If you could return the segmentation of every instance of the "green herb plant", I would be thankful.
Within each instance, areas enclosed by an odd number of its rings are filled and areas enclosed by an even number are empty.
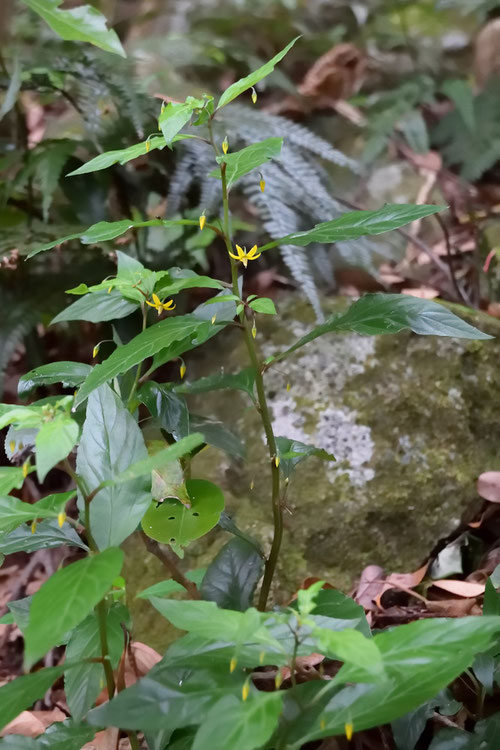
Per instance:
[[[422,706],[431,712],[445,705],[444,689],[482,654],[499,652],[500,620],[496,590],[490,589],[490,610],[486,616],[418,621],[372,635],[362,608],[338,590],[322,588],[322,581],[302,591],[290,607],[269,606],[283,534],[283,496],[297,464],[311,455],[334,459],[323,451],[275,434],[266,394],[265,372],[317,337],[351,330],[366,335],[387,334],[409,329],[418,334],[483,339],[490,338],[439,304],[401,295],[369,294],[356,301],[345,313],[327,319],[290,347],[263,360],[259,350],[259,321],[262,315],[278,315],[272,299],[245,294],[245,270],[280,243],[300,247],[380,234],[443,210],[435,205],[387,205],[375,211],[357,211],[249,249],[238,244],[232,230],[231,191],[241,176],[252,172],[265,192],[259,169],[267,160],[281,158],[281,138],[267,139],[234,153],[217,131],[217,113],[243,94],[255,100],[255,87],[292,48],[293,41],[265,65],[229,87],[217,102],[209,95],[164,105],[158,119],[161,133],[129,149],[101,154],[76,172],[97,170],[189,137],[200,139],[213,154],[213,179],[220,181],[223,215],[191,219],[101,222],[76,235],[85,244],[116,239],[133,227],[192,225],[219,238],[226,251],[231,283],[183,269],[152,271],[118,250],[116,275],[90,287],[83,283],[69,292],[78,297],[54,322],[84,319],[99,322],[140,315],[143,330],[124,343],[115,331],[113,352],[93,367],[72,360],[44,365],[22,376],[18,393],[24,398],[41,386],[63,384],[73,395],[49,396],[25,405],[0,404],[0,428],[8,428],[4,449],[13,466],[0,469],[0,554],[5,555],[67,545],[74,550],[67,565],[57,570],[33,596],[9,603],[4,623],[15,622],[23,633],[25,674],[0,688],[0,727],[4,726],[39,699],[64,674],[66,698],[71,715],[22,747],[78,749],[101,729],[114,726],[127,733],[132,749],[143,740],[151,750],[266,748],[294,750],[322,737],[342,735],[395,721]],[[266,471],[274,530],[271,549],[262,549],[224,513],[224,495],[216,485],[196,475],[195,455],[209,442],[235,449],[221,428],[189,413],[183,392],[241,389],[259,414],[267,447]],[[122,667],[134,629],[126,605],[122,542],[134,533],[141,533],[148,549],[166,563],[168,578],[139,593],[163,617],[186,634],[170,645],[161,661],[137,683],[125,688]],[[238,373],[212,375],[181,386],[153,381],[152,376],[166,362],[181,362],[181,378],[185,374],[184,355],[232,327],[240,330],[248,354]],[[183,550],[218,525],[233,535],[206,570],[182,571]],[[12,495],[34,472],[41,485],[54,466],[68,474],[74,489],[47,495],[31,505]],[[320,666],[314,680],[297,681],[297,660],[313,653],[342,664],[334,676]],[[175,314],[176,297],[192,287],[214,291],[194,312]],[[40,663],[53,648],[66,646],[66,659],[55,667]],[[15,737],[6,737],[4,747],[20,747]],[[104,687],[109,700],[95,707]],[[63,239],[35,250],[42,253]],[[191,131],[182,132],[193,119]]]

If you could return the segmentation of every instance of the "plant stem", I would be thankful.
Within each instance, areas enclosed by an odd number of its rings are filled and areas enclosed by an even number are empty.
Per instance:
[[[107,617],[107,610],[105,601],[103,598],[95,607],[98,620],[99,633],[103,663],[103,667],[105,675],[109,699],[113,697],[115,690],[115,682],[109,654],[109,650],[107,634],[107,625],[106,621]]]
[[[178,569],[172,552],[168,547],[163,548],[155,541],[141,531],[141,537],[147,550],[161,561],[170,572],[172,579],[184,587],[192,599],[200,599],[200,595],[197,586],[191,581]]]
[[[134,411],[135,407],[133,403],[133,397],[137,389],[141,373],[142,365],[141,361],[137,366],[136,375],[128,399],[128,406],[130,411]],[[147,309],[144,302],[141,303],[142,313],[142,331],[146,330],[147,322]]]
[[[279,555],[283,534],[283,524],[282,509],[280,499],[280,476],[279,469],[276,464],[277,454],[277,448],[264,386],[262,364],[259,360],[253,336],[244,309],[240,315],[240,321],[243,327],[245,342],[250,361],[255,372],[258,405],[258,409],[265,433],[270,459],[272,482],[272,495],[271,499],[274,525],[274,534],[270,553],[266,562],[264,576],[259,598],[258,607],[261,612],[265,610]],[[232,250],[231,235],[229,217],[229,206],[226,171],[226,164],[222,162],[221,167],[224,239],[228,255]],[[236,296],[240,296],[239,292],[237,267],[233,258],[229,254],[233,292]],[[210,135],[214,150],[216,148],[210,128]]]

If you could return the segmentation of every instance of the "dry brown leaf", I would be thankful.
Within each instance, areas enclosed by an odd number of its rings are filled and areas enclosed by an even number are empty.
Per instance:
[[[109,728],[96,734],[93,740],[85,744],[82,748],[82,750],[116,750],[117,744],[118,744],[119,730],[114,728]]]
[[[477,481],[477,490],[479,495],[483,498],[491,502],[500,503],[500,472],[496,471],[488,471],[490,472],[485,472],[480,475]]]
[[[31,711],[32,715],[40,721],[46,728],[52,724],[56,722],[60,722],[66,720],[68,717],[63,711],[56,707],[55,709],[44,711]]]
[[[367,610],[373,609],[376,605],[374,603],[377,597],[382,593],[385,580],[384,570],[380,566],[374,565],[369,565],[362,571],[358,586],[353,598],[359,604]]]
[[[453,579],[441,579],[432,582],[432,585],[436,587],[460,597],[474,598],[483,595],[486,585],[478,583]]]
[[[463,599],[440,600],[428,601],[427,608],[429,611],[437,613],[439,616],[452,617],[462,617],[470,615],[481,615],[481,609],[474,598],[461,598]]]
[[[348,43],[342,43],[335,46],[319,58],[311,67],[298,87],[299,92],[302,96],[330,103],[337,100],[344,100],[349,98],[360,89],[363,82],[366,69],[366,62],[363,53],[352,44]]]
[[[439,296],[439,291],[431,287],[419,287],[417,288],[405,288],[401,289],[401,293],[423,299],[431,300]]]
[[[1,737],[14,734],[15,735],[21,735],[34,738],[45,732],[45,724],[31,712],[27,711],[23,711],[0,732]]]

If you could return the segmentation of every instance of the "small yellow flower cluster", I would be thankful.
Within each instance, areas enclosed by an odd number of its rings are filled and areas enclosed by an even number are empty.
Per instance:
[[[158,296],[154,292],[152,295],[153,303],[146,300],[146,304],[156,309],[159,315],[164,311],[174,310],[176,306],[172,299],[165,302],[161,302]]]
[[[255,260],[259,258],[261,254],[258,251],[257,245],[255,245],[248,251],[246,251],[246,248],[242,248],[238,245],[236,245],[237,254],[229,253],[232,258],[242,263],[246,269],[249,260]]]

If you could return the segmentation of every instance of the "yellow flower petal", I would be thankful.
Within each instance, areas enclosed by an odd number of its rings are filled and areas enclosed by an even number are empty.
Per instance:
[[[252,91],[251,98],[254,105],[257,101],[257,93],[253,87],[252,88]]]
[[[149,138],[146,142],[146,153],[149,153],[151,146]]]
[[[23,478],[25,478],[28,476],[29,470],[29,462],[28,460],[23,463],[22,470]]]
[[[62,528],[63,525],[66,520],[67,517],[65,512],[63,511],[59,513],[57,518],[59,527]]]
[[[245,256],[240,258],[240,260],[246,269],[248,265],[248,258],[245,254]]]
[[[227,154],[229,146],[227,135],[222,143],[222,148],[224,155]]]
[[[238,255],[233,254],[232,252],[228,251],[230,256],[234,259],[236,260],[240,260],[240,256]]]
[[[152,295],[153,303],[154,301],[154,306],[158,307],[159,306],[162,304],[157,294],[153,293]]]
[[[249,681],[247,680],[244,684],[242,690],[242,701],[246,701],[249,695],[250,690]]]
[[[201,215],[199,218],[199,222],[200,230],[203,230],[204,227],[206,222],[206,217],[205,215]]]
[[[216,320],[216,315],[215,313],[212,317],[211,322],[213,326]]]
[[[154,308],[157,308],[157,305],[148,301],[149,300],[145,300],[146,304]]]
[[[291,384],[288,382],[286,386],[286,389],[288,393],[291,389]]]
[[[253,491],[255,484],[253,478],[250,483],[250,490]]]
[[[345,724],[345,735],[348,741],[352,740],[353,732],[353,724],[349,722]]]
[[[230,664],[230,673],[233,673],[236,668],[237,664],[237,660],[236,657],[233,656],[231,659]]]
[[[252,336],[255,340],[257,333],[257,329],[255,325],[256,324],[254,324],[251,330]]]
[[[274,461],[276,468],[278,468],[280,463],[280,458],[279,456],[275,456]]]
[[[99,351],[99,344],[98,344],[93,348],[92,357],[94,358],[96,357]]]
[[[166,310],[171,310],[175,309],[176,306],[173,300],[169,300],[169,301],[163,304],[162,305],[163,309]]]
[[[13,440],[11,440],[9,444],[9,446],[11,453],[14,453],[16,445],[15,441]]]
[[[182,363],[180,367],[180,378],[183,379],[185,375],[187,369],[184,363]]]
[[[36,530],[37,524],[36,520],[33,520],[32,524],[31,525],[31,533],[34,534]]]
[[[260,188],[263,193],[265,190],[265,181],[262,177],[259,183]]]

